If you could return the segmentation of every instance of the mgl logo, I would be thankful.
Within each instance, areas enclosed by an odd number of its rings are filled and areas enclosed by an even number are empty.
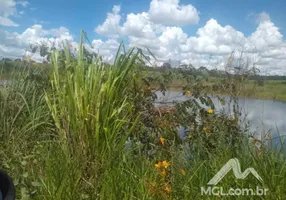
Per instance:
[[[208,183],[209,186],[207,188],[203,187],[201,187],[201,195],[208,195],[225,196],[232,195],[230,196],[249,195],[266,195],[268,189],[261,188],[257,185],[255,190],[252,188],[230,188],[226,193],[223,187],[218,187],[216,186],[224,177],[231,169],[236,179],[244,179],[250,174],[251,174],[263,184],[263,180],[254,168],[248,168],[243,172],[241,172],[241,168],[239,160],[236,158],[232,158],[222,167]]]

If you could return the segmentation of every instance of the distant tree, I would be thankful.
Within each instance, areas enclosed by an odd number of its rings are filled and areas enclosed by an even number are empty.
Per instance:
[[[8,58],[2,58],[2,61],[12,61],[12,59]]]
[[[259,87],[260,86],[264,86],[264,82],[263,78],[260,78],[256,80],[256,81]]]
[[[200,72],[204,72],[207,71],[208,73],[208,69],[206,67],[202,66],[198,69]]]
[[[160,67],[167,69],[170,69],[172,67],[170,63],[162,63],[164,64]]]
[[[21,62],[22,60],[18,58],[13,61],[17,62]]]
[[[37,50],[38,48],[38,46],[34,44],[30,44],[30,48],[32,53],[34,54]]]

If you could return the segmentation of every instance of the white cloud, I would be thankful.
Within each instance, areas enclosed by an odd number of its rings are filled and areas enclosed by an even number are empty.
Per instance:
[[[17,4],[19,4],[23,6],[23,7],[27,7],[29,4],[29,2],[27,1],[18,1]]]
[[[13,26],[15,27],[20,26],[14,22],[10,19],[9,18],[0,16],[0,26]]]
[[[33,19],[33,22],[36,24],[43,24],[41,25],[46,24],[50,24],[50,22],[48,21],[41,20]]]
[[[51,47],[53,43],[58,49],[62,44],[63,41],[68,41],[72,42],[73,38],[68,29],[61,27],[57,29],[51,29],[47,30],[43,29],[42,25],[34,25],[27,29],[21,34],[15,32],[11,32],[0,30],[0,44],[1,42],[0,51],[0,57],[6,57],[19,58],[25,55],[30,54],[30,47],[29,49],[30,44],[36,44],[45,43]],[[35,55],[35,60],[39,60],[39,55]]]
[[[180,25],[184,25],[197,24],[199,21],[199,13],[195,7],[190,4],[188,5],[179,5],[180,1],[181,0],[152,0],[150,4],[149,12],[151,20],[156,23],[163,24]]]
[[[1,0],[0,3],[0,16],[7,17],[15,15],[17,11],[16,8],[16,2],[13,0]]]
[[[255,32],[251,34],[248,39],[250,43],[254,46],[255,50],[258,54],[258,61],[257,65],[262,72],[267,73],[277,74],[284,73],[286,76],[286,42],[283,38],[283,35],[280,33],[279,28],[274,25],[274,23],[269,20],[265,20],[260,22]]]
[[[118,37],[121,31],[120,28],[120,23],[121,17],[119,14],[120,10],[120,6],[115,5],[113,8],[113,12],[107,14],[107,17],[103,24],[98,26],[97,27],[95,30],[98,34],[105,35],[111,37]]]
[[[200,54],[204,54],[221,55],[230,54],[237,47],[246,43],[246,39],[242,33],[229,26],[222,27],[216,20],[210,19],[204,27],[198,29],[197,33],[198,37],[189,37],[185,45],[182,45],[182,50],[185,52],[191,51]]]
[[[136,14],[132,13],[128,14],[127,17],[126,21],[120,29],[122,30],[121,34],[125,36],[132,36],[142,38],[155,38],[156,36],[156,32],[160,30],[163,27],[155,24],[150,21],[150,18],[148,13],[143,12],[143,13]]]
[[[272,20],[271,19],[269,14],[265,12],[262,12],[258,14],[256,18],[256,22],[259,24],[261,22],[268,21]]]
[[[29,4],[27,1],[19,1],[17,2],[13,0],[0,0],[0,26],[20,26],[12,20],[9,18],[11,17],[23,14],[24,12],[25,11],[20,11],[18,15],[18,13],[16,7],[17,4],[21,4],[24,8],[25,7]]]
[[[283,35],[279,32],[279,28],[274,25],[274,23],[268,20],[266,21],[264,21],[260,22],[255,32],[251,34],[251,35],[249,38],[250,40],[255,46],[258,51],[265,51],[265,49],[267,49],[271,47],[278,47],[282,44],[283,40]]]
[[[103,57],[103,60],[110,62],[112,62],[114,60],[116,52],[117,52],[119,45],[119,43],[114,39],[110,39],[104,42],[100,40],[93,40],[92,43],[92,47],[93,47],[92,51]]]
[[[26,30],[21,33],[4,31],[5,30],[0,30],[0,57],[9,57],[14,59],[17,58],[21,58],[25,56],[32,56],[31,59],[38,61],[43,61],[38,52],[34,54],[31,53],[30,44],[40,44],[44,43],[50,48],[53,46],[58,49],[62,48],[63,42],[68,41],[71,46],[73,50],[78,48],[78,43],[76,42],[68,29],[64,27],[61,27],[53,29],[44,29],[42,25],[36,24],[26,29]],[[105,61],[113,61],[117,50],[120,44],[114,39],[108,39],[107,41],[95,40],[92,41],[92,49],[89,45],[85,45],[88,50],[96,53],[102,56]]]

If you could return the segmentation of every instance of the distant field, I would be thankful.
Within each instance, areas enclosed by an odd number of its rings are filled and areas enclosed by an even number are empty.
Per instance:
[[[246,83],[246,89],[242,95],[251,98],[264,99],[281,101],[286,102],[286,81],[276,80],[269,80],[265,81],[263,86],[259,86],[256,81],[252,80],[248,80]],[[180,80],[173,80],[172,84],[170,84],[170,90],[175,91],[180,91],[182,90],[182,86],[186,84],[187,83]],[[215,78],[211,78],[209,83],[206,84],[211,84],[215,82]]]
[[[251,97],[262,99],[270,99],[282,101],[286,101],[286,81],[276,81],[268,80],[270,81],[265,81],[265,82],[264,86],[259,86],[254,82],[256,81],[248,81],[247,85],[250,89],[251,88],[255,87],[254,93],[251,93],[250,96]]]

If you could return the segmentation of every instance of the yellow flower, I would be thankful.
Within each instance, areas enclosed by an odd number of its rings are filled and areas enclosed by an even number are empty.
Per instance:
[[[262,152],[260,152],[262,151],[258,152],[258,157],[261,157],[262,156]]]
[[[172,193],[172,190],[170,186],[165,186],[164,189],[167,193],[168,194]]]
[[[165,159],[162,163],[162,167],[163,166],[167,169],[171,164],[171,162],[167,162]]]
[[[228,59],[229,64],[230,63],[232,62],[232,58],[230,56]]]
[[[158,161],[160,162],[158,162],[155,164],[155,168],[160,168],[162,166],[162,162]]]
[[[160,141],[163,146],[165,142],[165,139],[162,137],[160,137]]]
[[[180,169],[180,173],[185,176],[186,175],[186,171],[184,169]]]
[[[161,175],[166,176],[167,174],[167,170],[166,169],[162,169],[161,174]]]
[[[190,96],[191,93],[190,90],[187,90],[185,93],[186,96]]]
[[[212,109],[208,109],[207,112],[207,113],[212,114],[213,114],[214,111]]]

